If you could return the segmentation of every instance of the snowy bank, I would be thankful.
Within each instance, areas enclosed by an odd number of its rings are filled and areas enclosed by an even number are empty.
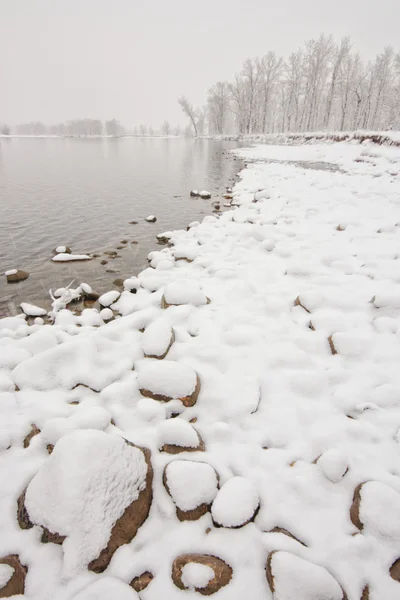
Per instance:
[[[346,600],[395,600],[400,594],[400,295],[399,262],[400,222],[400,149],[395,146],[346,143],[264,146],[235,151],[248,162],[232,192],[233,209],[182,231],[168,232],[169,245],[149,254],[150,267],[124,282],[124,291],[104,294],[99,305],[75,315],[65,307],[72,298],[92,291],[87,284],[61,289],[59,299],[54,297],[51,326],[38,316],[31,325],[25,314],[0,320],[0,531],[0,583],[33,600],[65,600],[106,597],[181,600],[217,593],[218,600]],[[336,170],[302,168],[305,163],[338,165]],[[27,314],[41,309],[25,305]]]

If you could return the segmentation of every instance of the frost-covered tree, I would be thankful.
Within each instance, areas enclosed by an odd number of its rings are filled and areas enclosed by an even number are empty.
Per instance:
[[[178,99],[178,103],[185,115],[189,118],[190,122],[193,127],[196,138],[198,136],[197,119],[197,112],[196,110],[186,97],[182,96]]]
[[[230,93],[228,84],[225,82],[219,81],[208,90],[208,107],[207,105],[209,124],[211,133],[223,134],[224,132],[228,113],[230,106]]]
[[[166,119],[161,126],[161,131],[162,135],[167,136],[171,135],[170,134],[171,128],[170,124]]]
[[[1,134],[7,136],[9,136],[11,132],[11,130],[9,126],[5,124],[4,124],[1,129]]]

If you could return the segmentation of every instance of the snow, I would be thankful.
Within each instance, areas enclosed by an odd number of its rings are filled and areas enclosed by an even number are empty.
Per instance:
[[[167,350],[171,342],[172,336],[172,331],[171,326],[168,320],[162,317],[160,317],[152,322],[146,329],[143,336],[142,346],[144,353],[148,356],[162,356]]]
[[[35,305],[23,302],[20,306],[25,315],[32,317],[38,317],[43,316],[47,314],[46,310]]]
[[[259,504],[259,498],[257,490],[252,481],[240,476],[236,476],[228,480],[220,489],[212,505],[211,511],[213,518],[217,523],[226,527],[238,527],[250,520],[253,516]]]
[[[198,192],[198,195],[203,198],[207,198],[210,197],[211,193],[206,190],[202,190]]]
[[[282,551],[273,554],[271,562],[272,572],[274,579],[274,600],[343,600],[343,595],[342,590],[337,582],[327,570],[290,553]]]
[[[166,471],[166,480],[171,496],[178,508],[184,511],[189,511],[194,509],[203,504],[210,504],[214,499],[218,490],[218,481],[216,473],[212,466],[206,463],[186,460],[176,460],[167,465]]]
[[[25,505],[32,522],[44,526],[52,532],[68,536],[63,545],[63,577],[72,577],[81,571],[106,547],[112,526],[123,513],[126,507],[138,498],[140,491],[144,488],[147,469],[143,454],[139,449],[128,446],[122,438],[91,430],[74,432],[61,438],[55,447],[53,452],[31,481],[26,492]]]
[[[142,596],[147,599],[193,597],[196,592],[179,590],[171,580],[171,565],[177,556],[187,553],[211,554],[225,560],[233,569],[232,581],[217,593],[220,600],[248,597],[258,600],[270,597],[265,576],[266,557],[274,550],[290,553],[287,583],[302,588],[279,588],[289,598],[341,597],[328,572],[340,583],[350,600],[359,600],[367,582],[374,598],[397,598],[399,584],[389,576],[389,569],[398,556],[399,531],[400,349],[399,213],[400,185],[400,148],[356,143],[300,143],[293,146],[271,144],[234,151],[248,162],[233,190],[235,208],[192,224],[189,230],[172,231],[168,248],[156,245],[148,266],[142,273],[126,272],[125,290],[112,307],[114,318],[107,323],[95,309],[78,316],[66,308],[69,301],[82,295],[83,286],[63,279],[53,287],[64,286],[60,298],[52,298],[52,324],[35,324],[24,315],[0,319],[0,522],[2,554],[17,553],[28,567],[27,593],[32,600],[68,600],[102,576],[85,571],[86,553],[77,542],[70,552],[67,545],[41,544],[39,530],[21,531],[16,520],[16,501],[31,479],[51,469],[53,457],[72,435],[98,435],[114,441],[116,434],[150,450],[154,476],[151,513],[133,541],[116,552],[106,574],[126,584],[146,570],[155,577]],[[82,515],[84,499],[92,513],[86,548],[93,551],[98,534],[106,536],[103,522],[97,527],[93,488],[84,488],[83,476],[77,478],[76,492],[61,497],[70,467],[56,473],[61,482],[37,502],[37,511],[77,534],[70,515]],[[90,485],[96,454],[104,466],[98,484],[102,486],[111,468],[128,482],[126,455],[112,445],[106,459],[98,450],[78,462]],[[221,489],[211,501],[214,510],[195,521],[179,521],[175,508],[193,495],[196,502],[217,492],[212,468],[219,474]],[[166,465],[182,462],[182,455],[210,474],[169,477],[177,486],[171,497],[161,481]],[[161,450],[168,441],[192,444],[198,433],[206,449],[176,456]],[[361,531],[352,523],[349,512],[355,488],[361,484]],[[176,337],[165,360],[144,357],[148,350],[165,348],[171,329]],[[228,488],[237,477],[248,482],[241,504]],[[197,374],[202,385],[195,405],[186,408],[180,400],[195,390]],[[124,502],[128,488],[116,477],[119,492],[110,497],[110,507]],[[23,443],[33,424],[42,430],[26,449]],[[315,589],[322,569],[330,583]],[[174,259],[176,249],[180,258],[193,249],[192,262]],[[277,527],[288,531],[307,546],[282,533],[269,533]],[[170,401],[165,403],[143,396],[145,390]],[[338,166],[336,170],[312,168],[317,162]],[[63,578],[71,563],[77,564],[71,580]],[[46,440],[57,442],[52,455],[47,455]],[[233,530],[251,517],[260,504],[254,522]],[[227,525],[214,527],[215,515]],[[330,335],[338,354],[331,354]],[[71,462],[76,453],[68,442]],[[64,565],[64,549],[70,563]]]
[[[12,269],[5,272],[6,277],[7,276],[16,274],[19,271],[16,269]]]
[[[60,253],[52,257],[52,261],[55,262],[65,262],[78,261],[89,260],[92,258],[89,256],[84,254],[80,255],[77,255],[65,253]]]
[[[67,247],[65,246],[58,246],[57,248],[56,246],[55,252],[59,254],[61,254],[66,253]]]
[[[13,575],[14,571],[14,568],[9,565],[5,564],[0,564],[0,590],[6,585]]]
[[[140,389],[149,390],[155,394],[175,399],[183,398],[192,394],[196,386],[196,374],[194,370],[186,365],[168,360],[159,361],[156,359],[146,359],[137,365],[138,371],[138,385]]]
[[[84,292],[86,294],[91,294],[93,291],[91,287],[91,286],[86,283],[81,283],[80,285],[82,292]]]
[[[104,322],[111,320],[114,316],[114,315],[113,311],[109,308],[104,308],[99,313]]]
[[[182,582],[187,588],[192,589],[197,588],[201,589],[207,587],[208,583],[213,579],[215,575],[213,569],[209,566],[194,562],[189,562],[183,566],[182,571]]]
[[[67,600],[139,600],[139,596],[130,586],[118,579],[113,577],[106,576],[92,582],[77,593],[69,596]]]
[[[116,290],[112,290],[100,296],[98,301],[100,305],[104,307],[108,307],[110,306],[118,300],[121,294]]]
[[[184,420],[177,418],[163,422],[159,427],[159,447],[163,446],[165,444],[170,444],[185,447],[194,448],[199,445],[199,440],[198,435],[194,428]]]
[[[207,304],[207,298],[197,282],[188,280],[190,281],[177,281],[169,284],[165,287],[164,294],[165,301],[169,304],[173,305],[192,304],[196,306]]]

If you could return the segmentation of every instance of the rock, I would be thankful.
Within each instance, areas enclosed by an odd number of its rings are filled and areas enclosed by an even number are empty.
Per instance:
[[[211,504],[218,492],[219,477],[214,468],[210,465],[206,463],[186,460],[176,460],[167,464],[164,470],[163,477],[164,486],[174,502],[176,506],[176,513],[180,521],[191,520],[196,520],[211,510]]]
[[[140,592],[147,588],[149,584],[150,584],[154,577],[152,573],[148,571],[147,571],[138,576],[134,578],[131,580],[130,585],[136,592]]]
[[[205,294],[197,283],[192,281],[183,282],[175,281],[166,286],[161,301],[161,307],[165,308],[187,304],[191,304],[197,306],[205,305],[210,303],[210,299]]]
[[[40,307],[36,306],[32,304],[24,302],[20,304],[20,307],[22,311],[26,316],[33,317],[38,317],[47,315],[47,311],[44,309]]]
[[[124,280],[120,278],[117,278],[117,279],[113,281],[113,285],[117,286],[118,287],[122,287],[120,288],[124,287]]]
[[[6,573],[6,583],[0,589],[0,598],[6,598],[24,594],[25,586],[25,580],[28,569],[23,565],[21,563],[18,555],[11,554],[4,557],[0,558],[0,570],[2,565],[6,565],[12,569],[12,571],[7,569],[8,573]]]
[[[88,261],[93,259],[88,255],[87,254],[77,255],[65,253],[59,253],[54,256],[51,260],[54,262],[67,262]]]
[[[63,565],[65,577],[73,576],[85,563],[90,570],[99,573],[105,570],[118,547],[131,541],[148,516],[152,499],[152,481],[153,473],[148,450],[136,446],[116,435],[92,430],[78,430],[62,437],[57,443],[51,455],[34,477],[18,501],[18,520],[21,528],[26,529],[35,524],[43,528],[42,542],[62,544],[68,535],[68,545],[63,545],[64,557]]]
[[[194,587],[195,590],[203,595],[211,595],[215,593],[223,587],[229,584],[233,572],[231,567],[223,560],[212,555],[200,554],[185,554],[176,558],[173,563],[172,570],[172,578],[175,585],[182,590],[190,589],[182,580],[182,569],[187,565],[193,563],[210,567],[214,572],[214,577],[203,587]]]
[[[392,565],[390,568],[390,576],[396,581],[400,582],[400,558],[398,558]],[[368,600],[369,596],[367,596],[367,598]]]
[[[144,219],[148,222],[149,222],[153,223],[157,221],[157,219],[154,215],[150,215]]]
[[[299,295],[295,300],[294,302],[294,306],[299,306],[303,308],[306,312],[310,313],[310,309],[309,311],[308,308],[301,303],[301,300]]]
[[[231,193],[227,193],[223,195],[224,199],[231,200],[233,199],[233,197]]]
[[[23,444],[24,448],[28,448],[30,444],[31,439],[35,436],[39,434],[40,434],[41,431],[37,427],[35,424],[32,424],[30,433],[25,437]]]
[[[102,265],[104,265],[108,264],[108,261],[107,260],[103,260],[99,263]]]
[[[110,306],[118,300],[120,296],[121,295],[119,291],[115,290],[110,290],[112,291],[107,292],[99,297],[99,303],[101,306],[106,308]]]
[[[332,355],[334,355],[338,354],[338,353],[335,347],[333,339],[333,334],[328,337],[328,340]]]
[[[337,231],[344,231],[346,228],[346,226],[341,224],[339,224],[336,228]]]
[[[172,454],[177,454],[183,452],[190,452],[205,451],[205,446],[201,437],[194,427],[182,419],[176,419],[178,418],[165,421],[160,425],[159,434],[159,446],[161,451]]]
[[[196,372],[188,366],[172,361],[163,360],[155,362],[151,361],[141,367],[138,376],[138,384],[140,392],[143,396],[151,398],[158,401],[167,402],[174,399],[178,399],[186,406],[192,406],[196,403],[200,390],[200,380]]]
[[[210,199],[211,197],[211,193],[205,190],[203,190],[198,193],[198,195],[203,199]]]
[[[336,483],[340,481],[348,471],[348,462],[344,454],[335,448],[333,448],[326,451],[318,458],[316,462],[324,474],[332,483]]]
[[[100,315],[104,322],[105,320],[105,322],[109,321],[114,318],[114,314],[112,310],[109,308],[105,308],[100,311]]]
[[[138,222],[136,221],[132,221],[128,223],[134,225],[138,224]]]
[[[144,331],[142,346],[145,357],[150,358],[155,358],[161,360],[165,358],[175,340],[175,334],[168,321],[167,321],[160,317],[151,323]]]
[[[84,300],[91,302],[95,302],[96,301],[100,298],[100,294],[93,290],[90,292],[81,294],[83,295]]]
[[[258,512],[260,504],[258,492],[251,480],[243,477],[236,476],[228,480],[220,489],[211,507],[211,512],[214,524],[218,527],[235,528],[243,527],[253,520]]]
[[[71,254],[72,252],[70,248],[66,246],[59,246],[53,250],[54,254]]]
[[[124,280],[124,290],[133,293],[137,293],[137,292],[140,287],[140,282],[138,278],[137,277],[134,277]]]
[[[377,481],[368,481],[357,486],[354,491],[352,504],[350,508],[350,518],[353,524],[362,532],[367,527],[368,533],[376,537],[387,538],[393,540],[400,540],[400,494],[388,485]]]
[[[172,232],[166,232],[159,234],[156,236],[158,241],[161,243],[165,244],[169,243],[170,240],[172,236]]]
[[[199,194],[198,190],[194,190],[190,191],[190,196],[193,197],[198,197],[199,195]]]
[[[346,595],[340,585],[326,569],[301,558],[291,553],[284,551],[273,551],[268,556],[266,568],[266,575],[269,586],[274,598],[281,600],[323,600],[346,600]]]
[[[7,283],[14,283],[22,281],[28,278],[30,274],[26,271],[13,269],[13,270],[6,271],[5,274],[7,279]]]
[[[276,533],[285,535],[296,541],[302,545],[306,547],[307,547],[307,545],[287,530],[283,528],[277,526],[270,530],[265,532],[266,533],[274,534]]]
[[[359,600],[368,600],[370,599],[369,592],[369,587],[370,586],[366,585],[363,590],[362,593],[361,599]]]

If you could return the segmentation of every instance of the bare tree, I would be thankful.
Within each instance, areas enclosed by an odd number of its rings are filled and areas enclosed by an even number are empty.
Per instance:
[[[9,136],[11,132],[10,127],[8,125],[4,124],[1,129],[1,134],[5,136]]]
[[[186,97],[182,96],[178,99],[178,104],[180,105],[183,112],[189,118],[194,130],[195,136],[198,137],[197,120],[197,114],[195,109]]]
[[[230,103],[230,96],[228,83],[219,81],[210,88],[208,92],[208,108],[209,124],[214,133],[223,134]]]
[[[166,119],[161,126],[161,131],[162,135],[166,136],[170,135],[171,127],[170,128],[170,124]]]
[[[146,136],[147,134],[147,126],[145,124],[141,124],[139,129],[141,137],[142,136]]]

